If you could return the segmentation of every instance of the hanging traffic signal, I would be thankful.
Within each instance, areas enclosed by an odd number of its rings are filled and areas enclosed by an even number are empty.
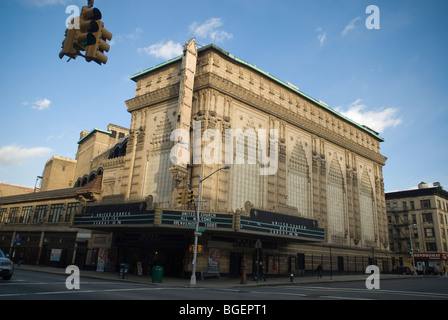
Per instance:
[[[76,39],[75,45],[82,51],[86,51],[88,47],[96,43],[96,38],[94,35],[95,32],[98,32],[99,28],[98,20],[102,18],[102,15],[99,9],[95,8],[89,8],[84,6],[81,11],[79,28]]]
[[[62,59],[65,55],[71,58],[76,59],[77,54],[78,56],[78,51],[74,46],[75,39],[77,31],[76,29],[66,29],[65,36],[66,37],[63,42],[62,45],[62,50],[59,54],[60,59]]]
[[[58,56],[62,59],[65,55],[74,59],[78,56],[83,56],[89,62],[93,60],[99,64],[107,62],[107,58],[103,53],[104,51],[108,52],[111,46],[105,42],[112,39],[112,34],[104,28],[104,23],[100,21],[102,15],[99,9],[95,8],[90,8],[85,5],[82,9],[79,19],[79,28],[66,29],[65,39],[62,46],[62,50]],[[80,52],[82,51],[86,51],[85,55]]]
[[[62,50],[58,56],[62,59],[65,55],[75,60],[77,56],[84,56],[80,51],[86,51],[87,47],[96,43],[96,39],[93,33],[98,31],[99,27],[96,21],[102,17],[101,13],[98,9],[94,8],[83,7],[80,16],[72,19],[71,27],[66,30],[65,34],[66,38],[63,42]],[[73,23],[75,19],[80,19],[78,24]]]
[[[193,190],[187,190],[186,193],[186,204],[190,204],[194,202],[194,199]]]
[[[186,194],[185,190],[181,190],[181,192],[180,190],[176,199],[178,204],[185,204],[185,200]]]
[[[106,41],[112,39],[112,33],[105,29],[104,24],[101,20],[101,13],[99,18],[95,21],[98,27],[98,30],[92,32],[95,39],[95,43],[87,47],[85,57],[87,62],[94,61],[101,65],[102,63],[106,65],[108,58],[103,52],[109,52],[110,46]]]

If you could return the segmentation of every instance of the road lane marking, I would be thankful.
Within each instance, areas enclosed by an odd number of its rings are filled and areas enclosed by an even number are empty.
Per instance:
[[[419,297],[423,296],[427,297],[442,298],[448,299],[448,294],[429,292],[399,291],[401,290],[387,290],[383,289],[375,290],[371,290],[359,288],[345,288],[323,287],[304,287],[300,286],[295,288],[291,287],[282,287],[283,289],[296,290],[305,290],[312,291],[321,290],[341,292],[354,293],[378,294],[400,295],[409,296],[415,296]]]

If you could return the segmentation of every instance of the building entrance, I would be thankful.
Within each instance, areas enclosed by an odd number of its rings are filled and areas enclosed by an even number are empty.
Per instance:
[[[151,275],[154,266],[162,266],[164,270],[164,275],[174,277],[184,277],[184,272],[183,268],[185,256],[187,251],[190,238],[182,234],[171,234],[167,235],[147,233],[120,233],[115,238],[115,244],[118,253],[117,260],[117,268],[122,263],[127,263],[130,269],[129,272],[134,274]]]

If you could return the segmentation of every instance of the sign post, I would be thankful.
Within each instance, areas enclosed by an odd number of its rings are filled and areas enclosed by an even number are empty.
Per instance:
[[[259,269],[260,264],[259,257],[260,250],[262,247],[262,241],[261,243],[260,239],[257,239],[256,243],[255,241],[255,248],[257,251],[257,257],[256,262],[257,266],[256,270],[257,270],[257,282],[258,284],[260,274]]]

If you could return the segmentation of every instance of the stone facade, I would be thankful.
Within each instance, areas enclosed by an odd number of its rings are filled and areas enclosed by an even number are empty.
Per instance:
[[[382,170],[387,159],[380,153],[381,137],[374,131],[340,115],[323,102],[309,97],[292,84],[284,82],[213,45],[197,49],[193,39],[185,45],[183,55],[130,77],[136,82],[135,97],[125,102],[131,117],[130,130],[118,127],[81,132],[74,173],[66,179],[74,183],[75,190],[82,190],[96,182],[95,192],[71,194],[82,204],[71,227],[110,235],[109,255],[130,263],[133,269],[139,262],[146,274],[156,262],[162,264],[169,275],[185,275],[192,270],[192,253],[188,250],[193,241],[193,230],[198,188],[202,186],[200,206],[205,231],[198,241],[206,250],[198,255],[197,270],[211,270],[210,257],[220,256],[219,272],[235,275],[239,274],[243,257],[253,261],[257,257],[263,260],[268,274],[286,274],[294,270],[311,271],[321,262],[326,270],[363,271],[366,265],[382,260],[381,270],[389,270],[389,242]],[[178,193],[188,189],[194,190],[195,204],[178,202]],[[263,252],[254,247],[257,239],[263,242]],[[248,261],[247,272],[253,271],[252,264]],[[95,243],[89,242],[90,249],[96,250]],[[230,170],[219,170],[230,164]]]
[[[203,208],[212,212],[233,213],[239,211],[247,213],[246,206],[316,219],[325,230],[327,243],[357,248],[375,248],[386,251],[389,246],[382,171],[386,158],[380,154],[380,144],[383,140],[378,134],[341,116],[322,102],[308,97],[292,85],[281,81],[213,45],[199,49],[192,101],[190,128],[192,132],[194,122],[200,125],[202,134],[209,129],[218,129],[224,142],[226,129],[255,129],[278,129],[278,169],[274,175],[257,175],[260,164],[246,165],[232,165],[232,170],[222,170],[203,183],[203,198],[206,202]],[[162,207],[176,207],[175,196],[188,182],[193,190],[197,190],[199,169],[204,177],[221,167],[224,163],[193,165],[188,166],[183,178],[174,180],[169,170],[172,166],[169,155],[177,140],[169,135],[175,130],[180,115],[179,94],[184,74],[181,62],[193,54],[186,51],[184,59],[178,58],[133,76],[136,86],[135,98],[125,101],[132,116],[131,127],[120,192],[128,200],[142,200],[151,195],[154,201]],[[194,149],[201,141],[190,139]],[[202,153],[207,144],[202,136]]]

